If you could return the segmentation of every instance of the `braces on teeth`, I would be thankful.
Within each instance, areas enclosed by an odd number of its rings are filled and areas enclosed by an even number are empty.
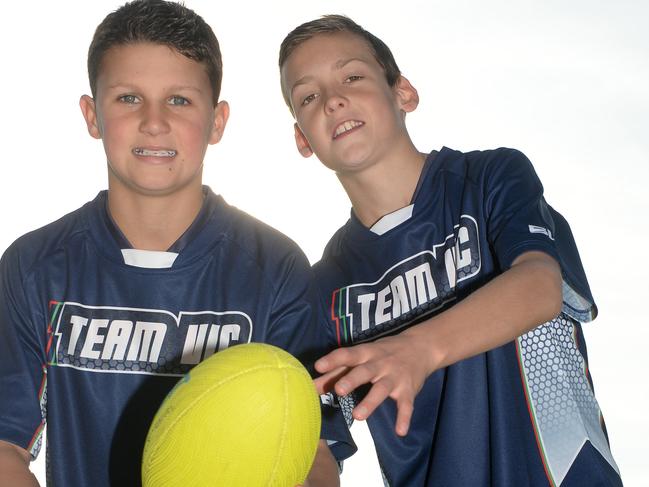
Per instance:
[[[132,151],[137,155],[143,156],[162,157],[173,157],[177,154],[175,150],[151,150],[140,148],[136,148]]]

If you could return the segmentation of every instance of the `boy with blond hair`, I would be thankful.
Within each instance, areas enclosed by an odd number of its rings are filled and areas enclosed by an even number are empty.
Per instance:
[[[323,390],[334,389],[355,419],[367,419],[386,484],[396,486],[613,486],[622,485],[592,388],[580,322],[594,319],[596,310],[567,221],[546,203],[541,185],[528,159],[517,150],[501,149],[464,153],[447,148],[422,154],[410,139],[404,118],[418,106],[418,92],[401,73],[387,45],[347,17],[330,15],[298,26],[282,42],[279,61],[282,93],[295,119],[295,142],[302,156],[315,155],[336,174],[352,203],[351,219],[333,235],[315,269],[332,335],[341,347],[316,361],[316,369],[324,375],[316,381]]]
[[[218,40],[201,17],[181,4],[156,0],[136,0],[109,14],[97,28],[87,58],[92,97],[82,96],[80,103],[90,136],[103,141],[108,166],[108,188],[86,205],[55,222],[18,239],[3,255],[0,269],[0,486],[35,485],[27,465],[40,451],[43,428],[47,422],[47,482],[51,485],[87,487],[139,485],[143,445],[151,420],[165,396],[184,373],[211,354],[240,343],[265,342],[282,347],[308,364],[323,344],[312,311],[315,300],[309,263],[296,245],[285,236],[231,206],[201,183],[205,149],[221,140],[229,114],[228,103],[219,100],[222,70]],[[338,470],[325,441],[321,441],[308,485],[338,485]],[[338,441],[333,449],[344,450],[347,432],[341,417],[338,437],[330,410],[323,419],[323,437]]]

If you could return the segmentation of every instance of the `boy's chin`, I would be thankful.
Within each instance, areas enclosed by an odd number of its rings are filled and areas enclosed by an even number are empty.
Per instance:
[[[374,161],[368,157],[356,157],[348,159],[333,161],[329,164],[325,162],[323,164],[330,169],[334,170],[338,175],[352,175],[357,174],[374,165]]]

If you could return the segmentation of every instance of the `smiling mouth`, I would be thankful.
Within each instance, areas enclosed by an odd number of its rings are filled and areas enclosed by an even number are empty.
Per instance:
[[[155,150],[142,148],[133,148],[133,153],[138,156],[151,157],[175,157],[178,152],[174,150],[164,149]]]
[[[338,125],[334,130],[333,139],[335,139],[342,135],[347,133],[355,129],[364,125],[364,122],[353,120],[348,120]]]

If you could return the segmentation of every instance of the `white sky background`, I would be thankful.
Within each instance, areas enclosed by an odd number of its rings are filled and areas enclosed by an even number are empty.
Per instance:
[[[447,146],[462,150],[512,146],[528,154],[544,184],[548,201],[570,221],[601,315],[585,328],[596,392],[607,422],[613,452],[627,486],[649,486],[647,455],[649,389],[645,368],[649,332],[641,303],[649,298],[642,257],[649,245],[647,184],[649,173],[649,4],[640,0],[557,1],[405,0],[395,2],[323,0],[274,2],[187,0],[213,27],[221,44],[225,66],[222,97],[231,103],[231,117],[222,143],[208,149],[204,180],[231,203],[280,229],[300,244],[312,261],[317,260],[328,237],[348,218],[349,204],[335,177],[314,158],[304,160],[294,148],[291,117],[280,95],[276,62],[278,47],[285,34],[298,24],[326,13],[346,13],[385,41],[393,51],[401,69],[419,91],[421,102],[418,110],[407,118],[416,145],[422,152]],[[2,60],[0,130],[1,165],[0,192],[0,252],[22,234],[74,210],[106,186],[105,160],[101,143],[88,136],[78,106],[79,95],[89,92],[85,67],[87,48],[97,24],[122,1],[74,2],[24,1],[3,5],[0,53]],[[361,452],[346,464],[342,486],[381,484],[366,434],[359,437]],[[43,454],[33,468],[43,478]]]

